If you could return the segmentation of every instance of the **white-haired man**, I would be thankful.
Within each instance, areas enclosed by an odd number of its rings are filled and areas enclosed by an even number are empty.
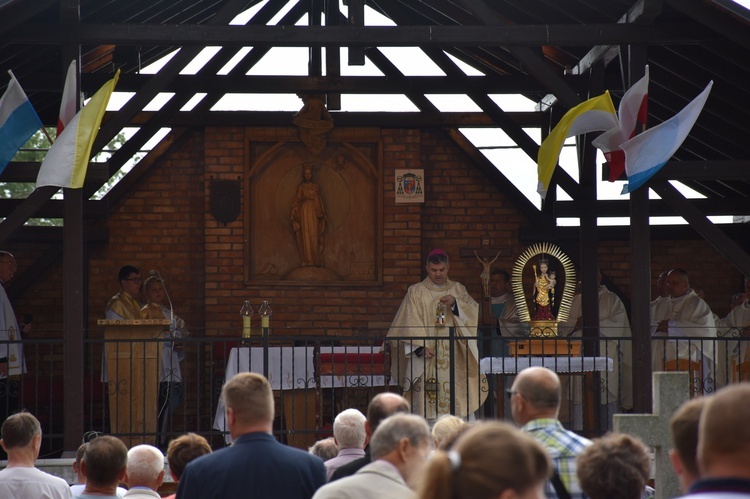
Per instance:
[[[355,474],[330,483],[320,488],[312,499],[378,499],[382,498],[397,499],[416,499],[416,494],[412,489],[414,480],[419,477],[432,446],[432,440],[429,427],[423,417],[409,414],[396,414],[382,422],[374,433],[370,445],[372,462],[362,468]]]
[[[334,458],[329,460],[324,463],[326,469],[327,477],[330,481],[331,476],[336,469],[343,465],[360,458],[365,455],[364,449],[367,443],[367,434],[365,429],[366,417],[358,409],[346,409],[337,415],[334,421],[333,428],[334,438],[339,450],[338,455]]]
[[[130,488],[123,498],[132,499],[156,499],[161,497],[157,491],[161,485],[165,476],[164,463],[164,456],[160,450],[153,446],[144,444],[133,447],[128,451],[128,455],[125,482]]]

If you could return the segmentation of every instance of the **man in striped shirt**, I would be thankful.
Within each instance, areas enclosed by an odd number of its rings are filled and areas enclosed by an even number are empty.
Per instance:
[[[565,429],[559,421],[558,416],[561,399],[560,381],[556,373],[544,367],[531,367],[520,371],[508,393],[510,398],[512,415],[514,420],[546,449],[553,463],[555,475],[546,486],[547,499],[564,499],[565,491],[571,499],[582,499],[586,497],[582,491],[576,475],[576,458],[591,441]]]

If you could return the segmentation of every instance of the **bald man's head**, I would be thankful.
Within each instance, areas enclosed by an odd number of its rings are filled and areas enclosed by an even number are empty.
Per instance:
[[[410,404],[405,398],[395,393],[389,392],[385,392],[375,396],[368,405],[367,416],[367,424],[369,432],[373,433],[380,423],[380,422],[396,413],[406,413],[410,412]]]
[[[560,380],[556,373],[544,367],[531,367],[521,371],[514,382],[511,392],[511,406],[514,419],[522,425],[531,420],[541,418],[556,418],[559,409],[561,398]]]
[[[683,296],[690,290],[690,286],[688,274],[685,270],[677,268],[670,271],[667,277],[667,288],[671,297],[676,298]]]
[[[698,467],[702,477],[711,478],[729,477],[750,479],[750,422],[750,383],[745,382],[724,388],[708,399],[700,417],[697,455]]]

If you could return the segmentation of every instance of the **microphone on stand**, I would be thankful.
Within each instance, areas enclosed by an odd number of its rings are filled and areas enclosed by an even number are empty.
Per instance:
[[[177,329],[176,324],[172,302],[167,290],[165,281],[158,270],[153,270],[149,273],[152,275],[156,275],[161,283],[163,288],[169,304],[170,318],[170,327],[169,325],[170,336],[174,335]]]

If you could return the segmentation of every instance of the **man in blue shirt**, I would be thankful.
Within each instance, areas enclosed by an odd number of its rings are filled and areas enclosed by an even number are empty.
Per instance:
[[[572,499],[582,499],[586,497],[581,489],[576,473],[576,457],[589,445],[591,441],[565,429],[557,418],[561,400],[560,380],[555,372],[543,367],[531,367],[521,371],[516,378],[511,389],[507,392],[511,398],[511,410],[513,418],[523,431],[528,433],[546,449],[552,461],[556,474]],[[560,497],[551,480],[546,487],[547,499],[556,499]]]

